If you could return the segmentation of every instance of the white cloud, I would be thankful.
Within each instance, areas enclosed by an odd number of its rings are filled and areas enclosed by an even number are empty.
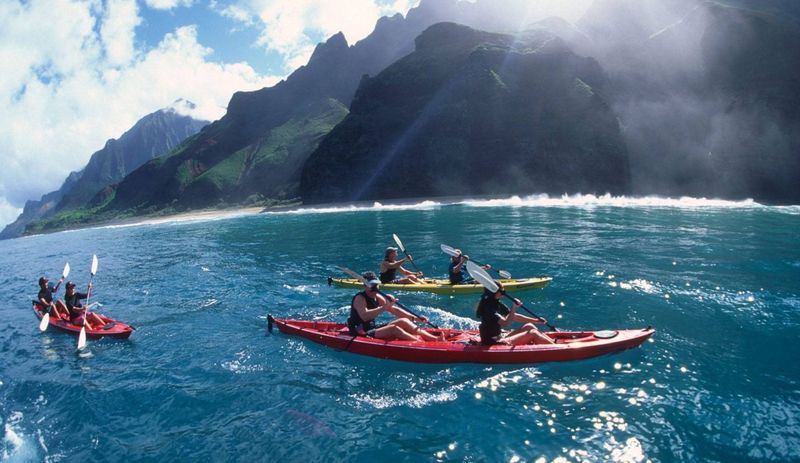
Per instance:
[[[183,27],[166,36],[153,50],[136,50],[133,31],[139,20],[135,3],[125,0],[98,1],[38,0],[20,2],[5,0],[0,2],[0,138],[0,158],[4,161],[0,174],[0,225],[14,220],[9,212],[21,207],[26,199],[38,199],[43,193],[57,189],[70,171],[82,168],[92,153],[102,147],[107,139],[119,136],[144,115],[170,104],[179,97],[196,103],[196,116],[212,120],[221,117],[232,94],[240,90],[253,90],[274,84],[280,78],[261,76],[245,63],[221,64],[208,61],[211,50],[198,43],[195,27]]]
[[[350,0],[344,1],[322,0],[239,0],[220,10],[223,15],[248,25],[260,24],[262,31],[256,45],[278,52],[284,59],[286,71],[290,71],[307,63],[317,43],[340,31],[343,32],[349,44],[353,44],[371,33],[379,17],[399,12],[405,14],[409,9],[417,4],[420,0],[399,0],[389,3],[372,0]]]
[[[0,223],[3,226],[12,222],[16,220],[16,219],[22,211],[22,209],[11,205],[2,197],[0,197]]]
[[[179,97],[196,103],[194,116],[214,120],[224,115],[225,107],[234,91],[253,90],[274,84],[280,79],[276,76],[261,76],[246,63],[222,64],[209,61],[211,50],[198,43],[196,28],[182,27],[165,36],[157,47],[147,50],[138,48],[134,31],[142,22],[136,0],[1,0],[0,5],[0,139],[0,157],[4,164],[0,174],[0,226],[13,220],[26,200],[39,198],[43,193],[57,189],[70,171],[82,168],[92,153],[102,147],[107,139],[119,136],[145,114],[169,105]],[[420,0],[234,0],[223,8],[212,0],[210,7],[248,27],[256,26],[263,30],[257,44],[282,55],[287,73],[306,63],[318,42],[342,30],[350,45],[369,35],[380,16],[406,12]],[[143,0],[147,8],[166,10],[191,6],[194,0]]]
[[[193,0],[144,0],[144,2],[149,8],[161,10],[168,10],[180,7],[188,7],[193,4]]]
[[[106,4],[106,10],[103,18],[100,32],[101,40],[105,47],[107,65],[127,65],[134,57],[135,52],[134,47],[135,27],[141,23],[141,19],[138,15],[138,10],[135,0],[108,0]]]

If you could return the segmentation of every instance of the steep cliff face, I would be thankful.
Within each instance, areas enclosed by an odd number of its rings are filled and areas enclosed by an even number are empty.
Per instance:
[[[449,23],[435,24],[416,39],[416,50],[373,78],[363,79],[352,104],[350,114],[322,143],[306,163],[301,181],[304,202],[376,199],[435,195],[546,192],[561,194],[565,192],[628,193],[629,177],[627,154],[615,116],[601,95],[606,76],[594,60],[576,56],[561,40],[539,29],[518,37],[488,33]]]
[[[157,111],[144,117],[118,139],[110,139],[103,149],[93,154],[75,186],[67,192],[58,204],[55,212],[80,207],[86,204],[100,189],[117,182],[149,160],[168,152],[189,137],[199,132],[205,126],[210,122],[197,120],[187,116],[182,116],[171,109]]]
[[[197,133],[208,122],[181,115],[170,108],[153,112],[139,120],[136,124],[117,139],[108,140],[104,148],[94,153],[85,167],[80,171],[70,173],[59,190],[45,194],[39,201],[27,201],[22,213],[15,222],[7,226],[0,234],[0,239],[12,238],[23,234],[30,225],[32,231],[41,230],[43,225],[58,215],[71,214],[73,210],[85,207],[99,191],[121,180],[128,174],[149,160],[169,151],[188,137]],[[192,105],[186,101],[181,104]]]

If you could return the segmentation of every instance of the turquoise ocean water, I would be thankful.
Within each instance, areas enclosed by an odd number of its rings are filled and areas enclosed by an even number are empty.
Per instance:
[[[800,207],[765,207],[752,202],[575,197],[563,198],[529,197],[504,200],[326,209],[90,229],[0,242],[0,277],[6,302],[0,322],[0,458],[4,461],[378,461],[698,461],[799,461],[800,450]],[[267,312],[282,317],[344,321],[353,291],[326,286],[338,264],[362,271],[375,268],[393,233],[398,234],[427,275],[445,275],[447,258],[438,248],[443,242],[517,276],[549,275],[555,278],[548,288],[520,293],[527,306],[564,329],[605,329],[655,326],[655,337],[637,349],[586,361],[525,366],[419,365],[366,358],[265,331]],[[67,260],[73,269],[70,278],[81,287],[87,283],[92,252],[100,258],[93,299],[104,313],[137,327],[130,341],[90,340],[88,349],[78,355],[75,337],[51,329],[42,334],[29,305],[41,273],[55,280]],[[472,315],[476,297],[399,293],[400,300],[441,326],[475,327]]]

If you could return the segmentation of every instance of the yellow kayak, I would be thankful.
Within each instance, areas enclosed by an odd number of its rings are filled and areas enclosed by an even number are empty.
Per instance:
[[[483,292],[483,287],[477,282],[472,282],[464,284],[451,285],[447,279],[425,279],[425,284],[382,284],[380,288],[384,291],[418,291],[449,295],[472,294]],[[516,279],[503,279],[499,280],[503,285],[506,290],[510,292],[528,289],[535,289],[542,288],[552,281],[552,277],[532,277],[534,278]],[[329,278],[327,283],[341,287],[352,288],[363,288],[363,283],[359,280],[351,278]]]

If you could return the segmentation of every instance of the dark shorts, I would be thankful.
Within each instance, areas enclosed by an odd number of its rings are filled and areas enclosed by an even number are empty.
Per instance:
[[[480,333],[481,345],[488,346],[498,344],[498,339],[504,335],[502,331],[496,333],[492,333],[484,332]]]
[[[75,325],[83,325],[84,323],[84,319],[86,314],[85,310],[78,311],[73,309],[71,310],[70,311],[70,322]]]

